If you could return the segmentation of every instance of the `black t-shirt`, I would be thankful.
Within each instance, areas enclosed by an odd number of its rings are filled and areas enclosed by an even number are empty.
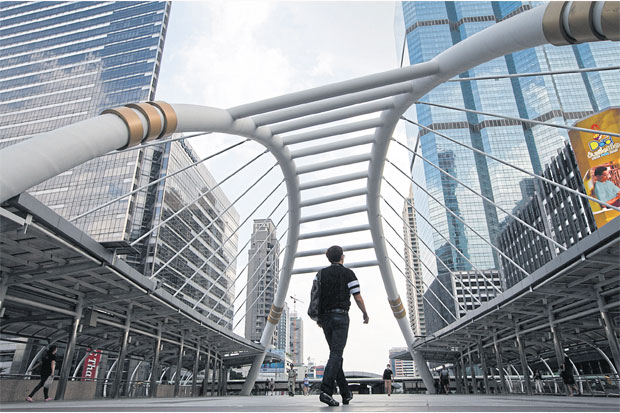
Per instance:
[[[334,264],[321,270],[321,285],[320,314],[329,310],[338,309],[349,310],[350,306],[350,295],[360,294],[360,289],[359,282],[353,271],[340,264]]]
[[[392,379],[392,375],[393,373],[391,369],[387,368],[386,368],[383,373],[383,380],[390,380]]]
[[[54,354],[49,354],[45,355],[42,361],[41,370],[41,375],[44,376],[48,376],[52,374],[52,361],[56,361],[56,355]]]

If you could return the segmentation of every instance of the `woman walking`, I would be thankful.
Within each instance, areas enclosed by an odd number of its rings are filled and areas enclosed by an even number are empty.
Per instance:
[[[49,388],[53,381],[53,375],[55,370],[56,362],[56,357],[57,345],[51,345],[46,353],[43,358],[41,366],[41,370],[40,374],[41,380],[37,385],[27,397],[26,400],[29,402],[33,402],[32,398],[39,389],[43,387],[45,402],[53,400],[49,396]]]

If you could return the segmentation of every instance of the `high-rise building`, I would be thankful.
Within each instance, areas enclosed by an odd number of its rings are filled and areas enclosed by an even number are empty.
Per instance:
[[[276,329],[276,333],[278,338],[276,348],[284,351],[284,354],[290,353],[290,311],[286,302],[284,304],[282,313]]]
[[[445,174],[448,173],[506,210],[511,211],[520,200],[515,198],[515,190],[527,176],[424,129],[414,130],[407,128],[412,149],[419,139],[419,149],[425,158],[446,172],[441,171],[420,158],[416,159],[412,172],[414,180],[427,190],[431,196],[414,186],[415,204],[436,229],[420,234],[424,241],[435,248],[437,271],[471,271],[473,265],[482,270],[500,269],[500,256],[490,245],[495,245],[502,221],[507,215]],[[423,102],[447,104],[451,106],[565,125],[620,102],[620,77],[612,71],[594,71],[585,73],[448,82],[439,86],[419,100]],[[502,119],[417,103],[414,107],[418,123],[529,171],[540,174],[568,138],[566,131],[549,126],[526,124],[517,120]],[[406,54],[411,65],[428,61],[453,45],[492,25],[543,3],[539,2],[463,1],[421,1],[401,3],[402,21],[397,21],[396,32],[404,32],[406,37]],[[460,78],[601,67],[612,65],[620,54],[620,45],[616,42],[600,42],[560,47],[545,45],[500,57],[460,74]],[[445,268],[440,259],[450,268]]]
[[[483,303],[492,299],[498,295],[498,290],[501,291],[501,281],[499,271],[495,270],[485,270],[480,272],[472,270],[470,271],[458,271],[452,273],[453,294],[459,305],[457,306],[459,317],[463,317],[467,312],[478,307]]]
[[[409,351],[406,347],[395,347],[389,349],[389,358],[394,377],[414,377],[419,376],[413,360],[407,360],[395,359],[396,355]]]
[[[280,248],[274,223],[269,219],[254,220],[250,243],[247,287],[246,292],[246,306],[250,306],[247,310],[245,325],[245,337],[250,340],[260,341],[274,298],[278,283],[279,264],[278,257]],[[275,333],[272,338],[272,345],[277,346],[278,337]]]
[[[0,147],[11,145],[31,136],[99,115],[102,110],[138,101],[154,100],[170,9],[170,2],[12,2],[0,2]],[[70,219],[125,193],[159,175],[162,150],[153,148],[116,153],[95,159],[57,176],[33,188],[29,192],[64,217]],[[151,199],[156,195],[154,187],[149,191],[142,191],[78,220],[74,223],[99,241],[126,241],[135,239],[152,225],[153,213]],[[143,254],[130,260],[139,267],[144,258]]]
[[[595,219],[588,201],[574,194],[538,180],[534,180],[533,184],[535,188],[527,202],[522,203],[512,212],[520,219],[555,241],[569,248],[596,230]],[[530,230],[524,230],[524,226],[515,220],[507,219],[502,225],[502,229],[498,237],[498,248],[530,274],[551,260],[557,255],[554,245],[548,240]],[[582,193],[586,193],[574,153],[568,143],[546,167],[543,173],[544,177]],[[501,257],[502,281],[504,289],[512,287],[525,277],[524,273]]]
[[[303,365],[304,361],[303,356],[303,321],[302,317],[298,316],[296,311],[291,314],[290,321],[290,349],[291,357],[295,365]]]
[[[430,284],[428,289],[424,294],[424,298],[429,304],[425,308],[435,308],[431,311],[427,311],[426,324],[428,331],[434,332],[459,318],[464,316],[467,312],[480,306],[480,304],[495,298],[502,289],[499,270],[470,270],[468,271],[440,272],[439,276]]]
[[[410,188],[409,195],[404,203],[403,212],[404,226],[403,224],[404,238],[406,244],[404,250],[404,257],[406,261],[405,272],[408,281],[406,285],[407,291],[408,313],[411,328],[415,336],[426,336],[426,331],[423,299],[424,287],[420,256],[420,250],[417,235],[417,228],[415,219],[415,215],[413,193],[413,188]]]
[[[223,326],[232,328],[234,289],[236,266],[234,260],[236,254],[238,235],[234,233],[239,224],[239,217],[237,212],[202,162],[192,168],[158,183],[157,197],[153,201],[154,225],[167,221],[151,234],[146,255],[145,275],[160,279],[162,287],[191,307]],[[186,141],[175,141],[164,145],[162,149],[162,161],[161,176],[168,175],[198,161],[199,157]]]

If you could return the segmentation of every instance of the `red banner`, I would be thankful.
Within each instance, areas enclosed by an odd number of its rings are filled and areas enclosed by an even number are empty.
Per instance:
[[[87,356],[84,361],[82,372],[82,377],[83,381],[91,380],[96,378],[97,373],[97,369],[101,359],[101,350],[92,350]]]

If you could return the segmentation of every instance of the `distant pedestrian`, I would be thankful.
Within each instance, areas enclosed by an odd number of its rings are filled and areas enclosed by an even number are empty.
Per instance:
[[[385,389],[385,392],[389,395],[387,396],[391,396],[392,378],[393,372],[391,368],[390,364],[387,364],[386,368],[383,373],[383,377]]]
[[[272,396],[275,395],[275,382],[273,378],[271,378],[268,383],[268,394]]]
[[[295,394],[295,386],[297,375],[297,373],[292,363],[288,372],[288,386],[289,396],[293,397]]]
[[[440,372],[440,381],[441,389],[446,393],[444,394],[449,394],[450,392],[450,378],[449,371],[445,366]]]
[[[309,383],[309,379],[307,374],[306,373],[304,378],[303,385],[303,392],[306,397],[309,393],[309,388],[310,384]]]
[[[544,391],[543,387],[542,374],[542,373],[538,369],[535,371],[534,378],[536,390],[537,393],[541,393],[541,395]]]
[[[566,391],[570,397],[574,396],[575,394],[580,395],[573,375],[571,371],[567,368],[565,364],[562,364],[561,368],[560,375],[566,387]]]
[[[56,364],[56,359],[57,345],[51,345],[48,349],[41,362],[40,381],[37,385],[27,397],[26,400],[29,402],[33,402],[32,398],[41,387],[43,387],[45,401],[47,402],[53,400],[49,396],[49,389],[52,383]]]

